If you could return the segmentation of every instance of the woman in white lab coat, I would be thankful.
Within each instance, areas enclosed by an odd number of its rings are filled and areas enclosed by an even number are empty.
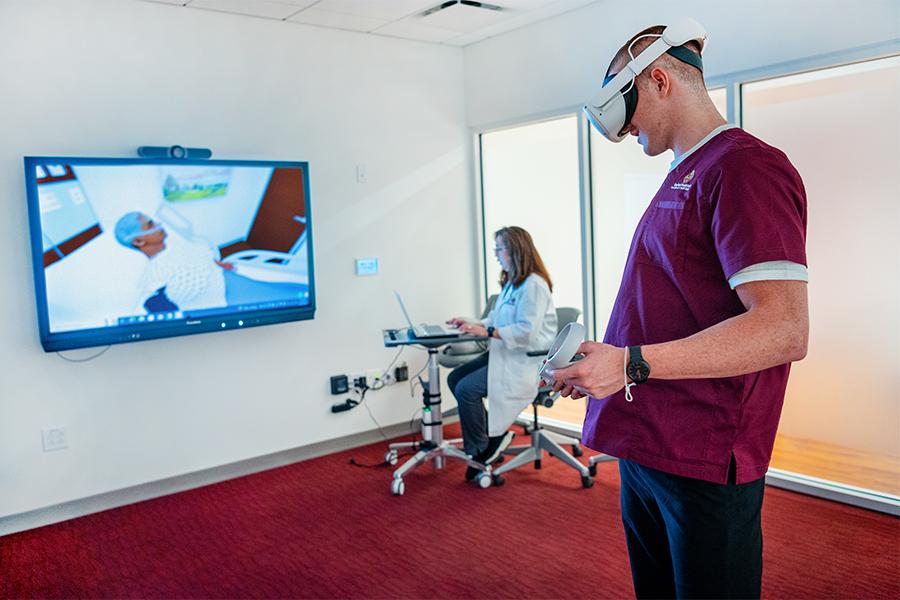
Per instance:
[[[501,291],[491,312],[481,322],[457,318],[448,321],[464,332],[490,338],[489,351],[452,371],[448,377],[448,384],[458,403],[465,452],[484,464],[494,462],[509,445],[514,435],[508,428],[535,397],[538,387],[538,374],[543,357],[528,357],[527,352],[549,348],[557,333],[557,318],[551,294],[552,282],[529,233],[520,227],[503,227],[495,233],[495,254],[502,270],[500,277]],[[470,467],[467,471],[466,478],[471,480],[479,471]],[[488,397],[488,411],[484,408],[483,397]]]

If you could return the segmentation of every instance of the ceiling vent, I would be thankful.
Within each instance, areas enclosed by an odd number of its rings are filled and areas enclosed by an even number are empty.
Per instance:
[[[422,12],[418,16],[422,25],[438,28],[464,32],[470,32],[496,23],[509,16],[509,9],[499,5],[471,0],[449,0]]]
[[[420,17],[425,17],[444,10],[448,9],[457,5],[461,5],[478,9],[494,11],[502,11],[507,10],[503,7],[498,5],[472,0],[450,0],[426,10],[419,14]]]

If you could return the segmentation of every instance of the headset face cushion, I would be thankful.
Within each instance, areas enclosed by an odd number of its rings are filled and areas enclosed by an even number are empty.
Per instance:
[[[618,133],[619,137],[624,137],[625,133],[624,134],[625,129],[629,127],[632,118],[636,109],[638,101],[638,94],[636,80],[627,93],[624,94],[624,98],[626,107],[626,112],[623,126]]]

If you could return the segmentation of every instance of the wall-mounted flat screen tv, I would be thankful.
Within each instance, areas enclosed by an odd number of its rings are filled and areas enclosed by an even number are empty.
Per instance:
[[[55,157],[25,157],[25,168],[40,339],[46,352],[310,319],[315,311],[312,238],[308,165],[304,162],[280,162],[160,159],[112,159]]]

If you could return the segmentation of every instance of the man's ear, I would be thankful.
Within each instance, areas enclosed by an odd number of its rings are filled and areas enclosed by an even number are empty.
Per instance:
[[[651,70],[649,79],[651,87],[664,95],[668,95],[671,84],[670,74],[664,69],[659,67],[656,67]]]
[[[135,238],[132,241],[132,245],[137,248],[140,248],[146,245],[146,240],[143,239],[143,235],[139,237]]]

